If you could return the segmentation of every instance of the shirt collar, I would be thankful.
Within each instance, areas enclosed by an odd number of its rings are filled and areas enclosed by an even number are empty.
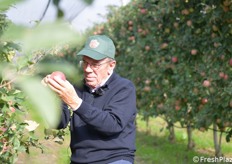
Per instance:
[[[109,76],[99,84],[96,88],[92,89],[93,88],[90,89],[91,93],[93,93],[99,88],[105,85],[109,78],[112,76],[113,72],[114,71],[111,71]]]

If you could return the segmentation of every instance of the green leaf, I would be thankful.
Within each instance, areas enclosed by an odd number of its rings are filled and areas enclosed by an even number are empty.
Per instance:
[[[15,149],[17,150],[20,146],[20,142],[18,138],[16,137],[15,137],[13,142],[14,148]]]
[[[0,3],[0,11],[3,11],[7,10],[10,6],[11,5],[16,2],[19,2],[21,0],[1,0]]]
[[[92,4],[94,0],[83,0],[87,5],[91,5]]]
[[[2,95],[1,97],[1,101],[2,100],[7,102],[12,101],[14,100],[14,96],[12,96]]]
[[[57,127],[58,122],[59,122],[61,110],[60,109],[60,101],[53,91],[52,91],[47,87],[43,86],[41,83],[41,79],[34,77],[31,77],[27,78],[23,78],[17,81],[19,86],[26,95],[28,98],[28,102],[30,102],[30,107],[38,113],[40,117],[43,121],[41,122],[45,124],[45,127],[53,128]]]
[[[24,28],[16,26],[12,24],[10,26],[8,30],[4,33],[3,38],[6,39],[14,40],[18,40],[22,46],[22,50],[26,53],[27,53],[38,50],[45,49],[49,49],[52,47],[65,44],[74,44],[80,41],[82,37],[80,37],[80,34],[73,30],[69,24],[61,21],[58,21],[53,23],[39,24],[35,27],[31,28]],[[11,35],[14,34],[16,35]]]

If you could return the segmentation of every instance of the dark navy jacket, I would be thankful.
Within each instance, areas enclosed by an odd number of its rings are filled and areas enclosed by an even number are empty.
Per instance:
[[[83,101],[81,105],[73,114],[70,119],[70,114],[67,105],[63,105],[62,116],[61,122],[58,128],[66,128],[70,120],[71,139],[70,145],[72,153],[71,160],[73,163],[104,164],[118,160],[123,159],[133,162],[134,161],[135,145],[135,135],[136,131],[135,127],[136,107],[136,97],[135,88],[132,82],[126,79],[121,77],[117,74],[113,73],[104,86],[94,94],[90,93],[90,89],[84,85],[83,87],[76,90],[78,95]]]

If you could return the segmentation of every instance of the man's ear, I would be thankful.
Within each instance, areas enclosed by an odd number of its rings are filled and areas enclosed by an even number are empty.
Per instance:
[[[114,60],[110,62],[109,65],[109,69],[108,74],[110,74],[114,69],[116,65],[116,61]]]

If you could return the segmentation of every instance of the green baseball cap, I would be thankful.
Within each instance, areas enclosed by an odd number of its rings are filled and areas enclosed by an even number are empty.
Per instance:
[[[100,60],[108,57],[114,59],[115,57],[115,46],[113,42],[108,36],[104,35],[93,35],[95,36],[90,36],[87,40],[84,47],[81,51],[76,54],[79,56],[87,56],[91,58],[96,60]]]

